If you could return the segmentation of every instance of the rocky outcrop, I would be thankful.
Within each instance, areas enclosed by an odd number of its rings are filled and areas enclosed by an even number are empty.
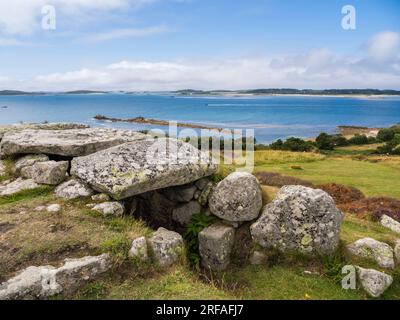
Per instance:
[[[262,205],[262,197],[261,188],[259,183],[255,176],[245,172],[236,172],[229,175],[216,186],[212,192],[209,201],[209,206],[212,213],[222,219],[235,222],[248,221],[254,220],[259,216]]]
[[[37,267],[31,266],[24,270],[15,277],[0,285],[0,300],[35,299],[44,299],[59,294],[72,294],[85,283],[94,279],[99,275],[105,272],[111,268],[110,258],[108,254],[104,254],[99,256],[91,257],[90,256],[79,259],[66,259],[63,266],[59,268],[55,268],[51,266],[45,266]]]
[[[202,209],[201,205],[196,201],[191,201],[178,207],[172,210],[172,219],[182,225],[186,225],[190,222],[193,215],[201,213]]]
[[[66,199],[74,199],[79,198],[88,197],[94,194],[94,191],[88,186],[81,181],[77,179],[72,179],[68,181],[67,181],[60,185],[55,189],[55,192],[56,196]]]
[[[48,206],[47,205],[46,211],[47,209],[47,212],[53,213],[57,213],[61,211],[61,205],[57,204],[52,204]]]
[[[131,248],[128,253],[128,256],[142,262],[145,262],[149,260],[148,250],[147,241],[145,237],[139,237],[132,241]]]
[[[102,193],[94,195],[91,198],[93,201],[104,202],[110,201],[111,199],[109,195]]]
[[[147,139],[121,145],[88,156],[76,158],[72,160],[71,174],[77,176],[97,191],[106,193],[119,200],[149,191],[186,184],[212,174],[216,170],[216,166],[212,164],[208,156],[189,144],[175,139]]]
[[[358,281],[361,287],[371,296],[377,298],[381,296],[391,285],[393,282],[393,277],[382,272],[372,269],[365,269],[360,267],[356,267],[357,273]]]
[[[13,174],[19,175],[23,169],[24,169],[28,168],[33,169],[33,165],[39,162],[42,162],[49,161],[49,157],[43,154],[34,154],[30,155],[27,155],[22,157],[15,161],[13,168],[12,167]]]
[[[36,182],[31,179],[26,179],[18,178],[18,179],[12,182],[2,186],[0,186],[0,196],[7,196],[15,194],[25,190],[28,190],[38,188],[39,186]]]
[[[36,183],[48,185],[57,185],[61,183],[65,180],[67,176],[67,172],[69,165],[68,161],[62,161],[58,162],[54,161],[48,161],[44,162],[39,162],[33,165],[33,169],[31,173],[33,179]]]
[[[364,258],[375,260],[381,268],[392,269],[394,268],[394,253],[392,248],[387,244],[376,240],[371,238],[363,238],[347,246],[347,250],[352,254]]]
[[[183,253],[183,249],[184,245],[182,236],[176,232],[170,231],[164,228],[159,228],[153,235],[150,239],[148,243],[153,253],[155,261],[162,267],[168,267],[177,262]]]
[[[43,154],[64,156],[73,157],[83,156],[130,141],[135,141],[139,139],[143,139],[146,135],[137,132],[125,130],[104,129],[96,128],[88,128],[86,129],[56,130],[33,130],[29,129],[20,131],[6,133],[0,143],[0,155],[5,156],[20,154]]]
[[[120,202],[106,202],[95,205],[92,209],[93,210],[98,212],[104,215],[105,216],[122,216],[124,213],[125,208],[124,207]]]
[[[199,234],[199,250],[201,258],[201,263],[204,268],[216,271],[222,271],[226,269],[230,262],[230,257],[234,243],[235,233],[234,228],[220,223],[216,223],[202,230]]]
[[[266,206],[263,210],[261,217],[251,226],[251,233],[254,241],[258,244],[265,248],[275,248],[282,251],[297,251],[309,253],[321,253],[325,254],[332,253],[338,247],[340,234],[340,227],[342,219],[342,214],[337,208],[332,198],[325,191],[299,186],[285,186],[278,193],[274,201]]]
[[[380,220],[381,225],[387,228],[396,233],[400,234],[400,223],[392,218],[386,215],[383,215]]]

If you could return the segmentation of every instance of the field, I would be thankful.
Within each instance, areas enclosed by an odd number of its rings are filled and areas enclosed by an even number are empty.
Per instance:
[[[5,280],[14,272],[30,265],[59,264],[65,257],[91,255],[108,252],[113,255],[115,263],[112,273],[83,288],[72,298],[85,299],[368,299],[362,291],[343,290],[340,285],[341,268],[345,263],[358,262],[341,251],[337,257],[328,259],[323,257],[313,260],[300,256],[294,257],[272,256],[266,266],[233,266],[223,274],[200,274],[191,268],[185,259],[175,266],[165,271],[149,265],[139,265],[126,258],[131,239],[152,232],[143,222],[129,218],[105,218],[92,212],[86,208],[87,201],[61,201],[55,198],[50,187],[25,192],[13,197],[0,197],[0,281]],[[366,196],[388,196],[400,199],[400,158],[353,155],[300,153],[269,151],[255,152],[255,172],[271,171],[307,180],[316,184],[334,182],[359,188]],[[397,236],[372,221],[359,219],[347,213],[342,226],[342,245],[367,236],[393,244]],[[381,298],[400,300],[400,268],[393,272],[395,283]],[[56,215],[33,210],[38,206],[57,202],[62,205],[62,212]],[[270,202],[279,188],[263,185],[264,201]],[[233,167],[224,167],[221,171],[228,172]]]

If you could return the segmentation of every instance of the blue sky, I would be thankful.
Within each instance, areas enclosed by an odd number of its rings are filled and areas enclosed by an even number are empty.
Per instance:
[[[0,0],[0,88],[39,90],[104,89],[141,90],[167,90],[187,88],[210,89],[229,89],[271,87],[325,88],[371,87],[400,89],[400,1],[396,0],[279,0],[52,0]],[[40,23],[43,18],[41,11],[44,5],[53,5],[56,11],[56,30],[43,30]],[[356,30],[344,30],[341,25],[342,9],[346,5],[352,5],[356,10]]]

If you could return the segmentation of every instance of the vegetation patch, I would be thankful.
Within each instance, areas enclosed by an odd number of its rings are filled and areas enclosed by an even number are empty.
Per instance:
[[[328,184],[325,184],[319,185],[316,187],[323,190],[326,192],[335,200],[336,204],[344,204],[363,199],[365,198],[364,194],[359,190],[357,188],[338,184],[332,183]]]
[[[256,173],[257,178],[261,184],[270,186],[281,187],[285,185],[299,185],[309,187],[313,187],[313,183],[312,183],[308,181],[293,177],[289,176],[285,176],[278,173],[274,172],[261,171]]]

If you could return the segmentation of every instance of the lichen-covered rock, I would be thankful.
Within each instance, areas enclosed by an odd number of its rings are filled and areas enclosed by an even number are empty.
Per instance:
[[[2,176],[6,174],[6,167],[3,161],[1,159],[0,162],[0,176]]]
[[[191,201],[194,197],[194,193],[195,193],[197,189],[195,185],[183,185],[185,186],[180,186],[168,188],[163,190],[162,193],[170,200],[176,202],[187,202]]]
[[[33,179],[34,173],[34,166],[26,166],[28,167],[23,167],[20,171],[20,176],[25,179]]]
[[[49,161],[49,157],[47,155],[41,154],[34,154],[30,155],[27,155],[22,157],[15,161],[14,165],[12,169],[13,173],[17,175],[21,174],[21,170],[22,170],[27,167],[32,167],[35,163]]]
[[[380,220],[381,225],[387,228],[396,233],[399,233],[400,235],[400,223],[392,218],[386,215],[383,215]]]
[[[53,185],[57,185],[63,182],[66,178],[68,168],[69,164],[68,161],[62,161],[58,162],[54,161],[48,161],[44,162],[39,162],[33,165],[32,177],[35,182],[40,184]]]
[[[21,154],[31,154],[40,153],[54,155],[67,156],[74,157],[86,155],[124,143],[130,141],[134,141],[138,139],[143,139],[146,135],[134,131],[96,128],[88,128],[86,129],[56,130],[35,130],[29,129],[18,131],[7,132],[3,137],[0,144],[0,152],[2,156]]]
[[[260,184],[255,176],[245,172],[234,172],[221,181],[213,190],[209,199],[209,206],[212,213],[222,219],[235,222],[240,221],[250,221],[255,219],[259,216],[262,206],[262,196]]]
[[[145,237],[140,237],[135,239],[134,239],[132,243],[131,248],[128,253],[129,257],[137,259],[140,261],[144,262],[148,260],[149,259],[147,241]]]
[[[200,205],[197,201],[192,201],[175,208],[172,212],[172,216],[173,220],[181,224],[182,225],[187,225],[190,221],[193,215],[198,214],[200,213],[202,209]]]
[[[195,186],[200,190],[203,190],[210,181],[210,179],[208,178],[203,178],[195,182]]]
[[[360,239],[353,243],[348,245],[347,249],[351,254],[365,258],[372,259],[376,261],[381,268],[394,269],[394,253],[392,248],[387,244],[376,240],[371,238],[364,238]]]
[[[0,285],[0,300],[38,299],[44,299],[60,293],[65,294],[72,294],[84,284],[110,269],[111,265],[109,255],[103,253],[103,255],[92,257],[86,257],[79,259],[66,259],[63,266],[57,269],[51,266],[46,266],[36,267],[32,266],[27,268],[6,282]]]
[[[396,259],[397,264],[400,264],[400,240],[397,240],[395,244],[394,251],[395,261]]]
[[[371,296],[376,298],[381,296],[391,285],[393,282],[392,276],[386,274],[373,269],[365,269],[360,267],[356,267],[358,279],[360,286]]]
[[[212,192],[215,185],[211,182],[208,182],[200,193],[197,199],[197,201],[201,204],[199,205],[205,206],[208,204],[209,198]]]
[[[101,193],[99,194],[94,195],[90,198],[94,201],[102,202],[106,202],[111,200],[110,196],[104,193]]]
[[[278,193],[274,201],[264,207],[261,217],[251,226],[251,233],[254,241],[265,248],[275,248],[282,251],[298,251],[308,253],[316,253],[329,254],[336,250],[339,244],[340,231],[340,227],[342,219],[342,214],[337,208],[332,198],[325,191],[299,186],[285,186]]]
[[[162,267],[168,267],[176,263],[181,256],[183,252],[183,248],[184,244],[182,236],[176,232],[170,231],[164,228],[159,228],[153,235],[150,239],[148,243],[152,250],[154,255],[155,261]]]
[[[111,267],[111,260],[109,254],[103,254],[99,256],[89,256],[77,259],[65,259],[64,265],[54,271],[54,277],[51,278],[50,287],[57,288],[58,293],[71,294],[74,292],[87,282],[93,280],[98,276],[109,270]]]
[[[128,143],[115,147],[84,157],[74,158],[72,162],[71,174],[75,175],[90,185],[97,191],[106,193],[119,200],[150,191],[175,186],[187,184],[206,176],[210,175],[216,170],[216,166],[210,161],[209,156],[187,143],[174,139],[163,139],[152,139],[140,140],[133,143]]]
[[[18,179],[12,182],[5,185],[0,186],[0,196],[6,196],[15,194],[22,191],[27,190],[38,188],[39,186],[36,182],[31,179],[26,179],[18,178]]]
[[[199,250],[201,258],[201,263],[204,268],[216,271],[222,271],[226,269],[230,262],[230,257],[234,243],[235,231],[232,227],[220,223],[216,223],[202,230],[199,234]]]
[[[91,188],[81,181],[77,179],[72,179],[70,180],[65,182],[58,186],[55,190],[55,192],[56,196],[67,199],[73,199],[87,197],[91,196],[94,192]]]
[[[95,205],[92,209],[93,210],[98,212],[104,215],[105,216],[121,216],[124,214],[124,210],[125,210],[124,206],[119,202],[113,201],[115,202],[106,202]]]

